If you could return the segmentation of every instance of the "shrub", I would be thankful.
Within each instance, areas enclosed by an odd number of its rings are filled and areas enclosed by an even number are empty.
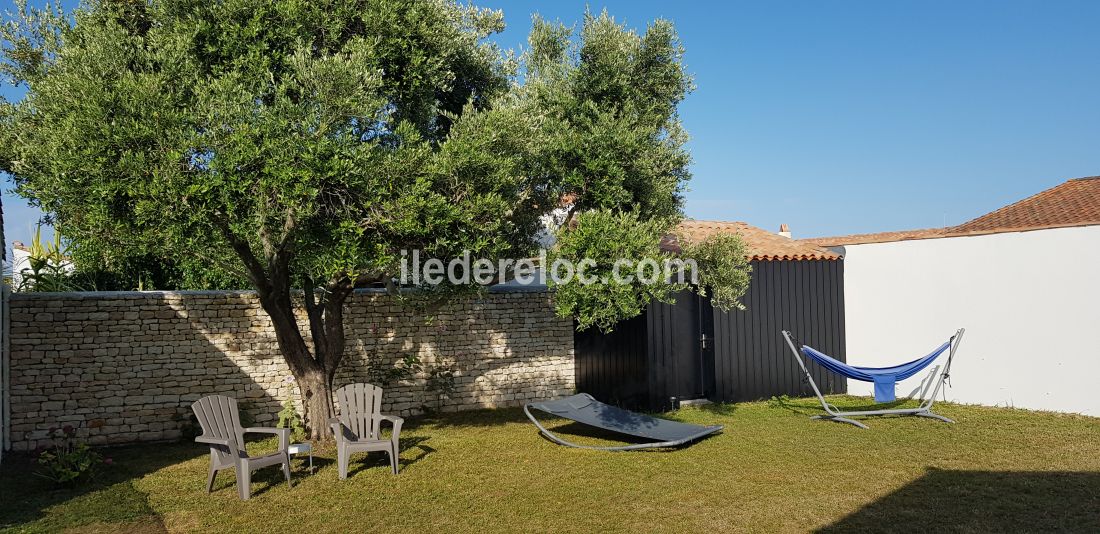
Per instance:
[[[87,482],[93,479],[100,466],[105,463],[111,463],[110,459],[105,459],[84,442],[76,439],[76,429],[70,425],[66,425],[60,428],[50,428],[49,436],[53,441],[53,445],[41,453],[38,458],[38,464],[43,468],[35,474],[52,481],[59,486],[70,486]]]

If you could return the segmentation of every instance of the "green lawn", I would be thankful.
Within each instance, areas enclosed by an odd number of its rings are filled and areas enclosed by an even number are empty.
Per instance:
[[[296,459],[294,487],[288,490],[275,469],[256,472],[251,502],[237,500],[232,473],[220,474],[213,495],[202,491],[208,460],[199,444],[144,445],[107,450],[115,462],[92,487],[57,492],[32,473],[34,466],[29,457],[7,456],[0,468],[0,528],[21,531],[129,532],[198,531],[314,532],[323,531],[570,532],[783,531],[871,531],[887,527],[902,531],[1100,531],[1100,419],[1017,410],[938,404],[939,412],[958,421],[954,426],[920,418],[871,419],[869,430],[806,418],[817,411],[811,399],[685,409],[667,416],[684,421],[727,425],[724,432],[681,450],[613,453],[566,448],[547,441],[515,409],[472,412],[410,421],[403,436],[402,474],[390,476],[382,455],[356,456],[348,481],[338,481],[332,451],[317,452],[318,471],[311,476]],[[839,397],[833,401],[844,408],[864,404],[867,400]],[[577,429],[561,421],[553,426],[565,432]],[[576,439],[601,443],[600,437],[589,435]]]

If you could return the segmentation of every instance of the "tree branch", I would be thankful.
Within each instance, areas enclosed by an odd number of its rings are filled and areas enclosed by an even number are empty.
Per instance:
[[[568,229],[569,224],[572,220],[579,207],[579,202],[575,201],[567,213],[566,216],[561,225],[561,228],[565,228]]]
[[[313,279],[307,274],[302,275],[302,286],[304,293],[304,300],[311,336],[314,342],[314,352],[318,360],[323,361],[328,350],[327,341],[325,338],[325,329],[326,317],[324,317],[324,303],[327,299],[323,298],[321,304],[318,304],[316,297],[316,288]]]
[[[345,345],[345,334],[343,328],[343,307],[346,299],[354,289],[354,285],[351,279],[345,274],[341,274],[332,278],[326,286],[327,297],[323,304],[323,323],[320,327],[325,343],[325,350],[317,354],[318,359],[330,377],[336,373],[343,356]]]
[[[223,218],[215,218],[215,226],[222,234],[245,265],[249,277],[258,291],[262,295],[271,292],[271,281],[261,262],[256,257],[247,242],[235,234],[229,227],[228,223]]]

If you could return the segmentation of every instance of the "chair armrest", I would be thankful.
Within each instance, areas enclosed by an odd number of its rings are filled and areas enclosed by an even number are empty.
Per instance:
[[[291,429],[287,428],[254,427],[253,427],[243,428],[243,434],[254,433],[264,433],[277,435],[279,439],[279,451],[285,451],[289,445]]]
[[[289,435],[291,429],[287,428],[258,427],[249,427],[243,429],[243,433],[261,433],[278,434],[285,433]]]
[[[338,417],[333,417],[328,419],[330,429],[334,435],[336,441],[340,442],[344,441],[343,429],[343,425]]]
[[[204,444],[226,446],[227,448],[230,444],[230,438],[223,438],[204,436],[199,436],[195,438],[195,442]]]
[[[385,421],[389,421],[393,427],[391,440],[396,444],[399,438],[399,435],[404,421],[402,417],[387,415],[383,415],[379,414],[378,418]]]

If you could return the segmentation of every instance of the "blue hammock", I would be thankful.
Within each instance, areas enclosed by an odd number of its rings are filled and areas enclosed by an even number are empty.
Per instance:
[[[876,368],[870,367],[853,366],[837,360],[809,346],[802,345],[801,350],[803,354],[834,373],[856,380],[874,383],[874,398],[876,402],[890,402],[896,400],[895,387],[897,382],[911,377],[923,370],[952,346],[949,340],[926,356],[897,366]]]

